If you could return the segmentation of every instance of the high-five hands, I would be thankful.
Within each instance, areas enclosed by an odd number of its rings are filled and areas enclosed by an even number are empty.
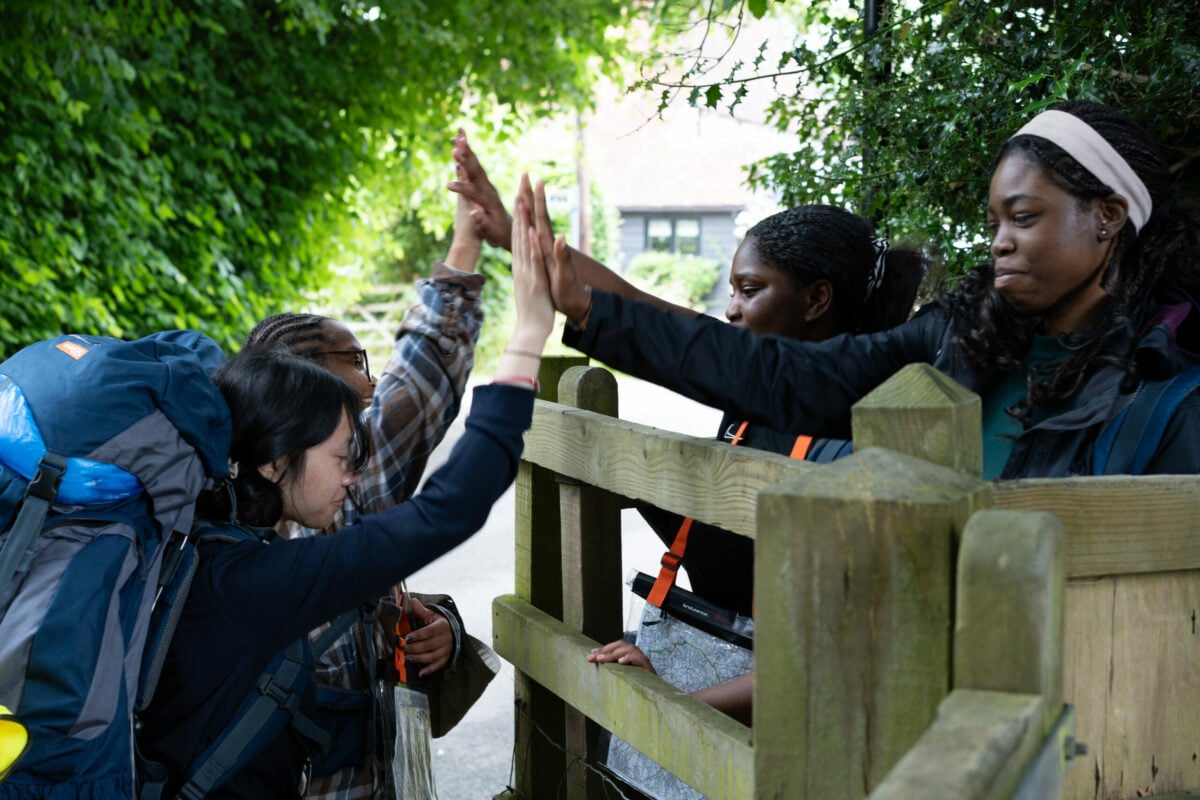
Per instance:
[[[447,184],[447,188],[468,201],[470,217],[479,236],[490,245],[508,250],[512,250],[512,233],[513,219],[508,213],[497,191],[469,145],[464,131],[460,128],[453,140],[452,156],[456,164],[456,180]]]
[[[579,280],[572,261],[572,252],[563,236],[555,238],[547,208],[544,183],[539,180],[535,191],[526,174],[521,180],[517,201],[520,205],[520,210],[515,218],[514,230],[525,228],[524,234],[537,242],[536,249],[548,278],[551,295],[555,309],[565,314],[569,320],[580,327],[584,326],[591,307],[591,289]],[[519,230],[514,235],[514,241],[522,234]],[[514,250],[514,263],[517,258]]]

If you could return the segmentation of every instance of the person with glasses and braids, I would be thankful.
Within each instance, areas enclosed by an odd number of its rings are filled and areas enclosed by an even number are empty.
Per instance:
[[[366,350],[346,325],[326,316],[283,312],[260,321],[245,339],[244,349],[281,348],[315,363],[348,383],[363,403],[362,420],[369,443],[369,456],[347,493],[344,507],[328,527],[320,530],[289,523],[284,533],[294,538],[335,532],[361,515],[383,511],[414,495],[431,453],[458,414],[474,360],[474,349],[482,323],[481,290],[486,277],[475,272],[482,245],[467,214],[467,202],[459,201],[450,249],[444,261],[435,263],[430,277],[417,282],[417,301],[400,323],[388,362],[378,376],[372,375]],[[338,800],[392,797],[389,752],[396,724],[389,691],[381,694],[389,702],[361,703],[369,711],[360,715],[332,714],[348,726],[338,734],[343,742],[354,741],[350,758],[341,754],[315,764],[305,797]],[[395,611],[389,595],[383,597],[372,626],[365,620],[349,628],[323,653],[317,655],[317,681],[331,702],[348,693],[381,696],[371,686],[383,680],[368,652],[389,653]],[[405,652],[410,663],[409,675],[433,682],[458,666],[465,634],[461,616],[449,595],[408,594],[414,616],[421,624],[406,637]],[[310,632],[314,643],[330,627],[327,623]],[[370,627],[376,628],[371,641],[367,639]]]
[[[1097,443],[1106,426],[1134,401],[1140,387],[1173,379],[1200,364],[1200,320],[1194,300],[1200,287],[1200,203],[1177,195],[1171,174],[1149,137],[1121,112],[1095,102],[1068,102],[1036,115],[1001,146],[992,171],[987,207],[991,257],[905,324],[875,334],[842,334],[821,342],[807,342],[696,322],[584,284],[563,241],[553,242],[548,216],[539,208],[537,229],[556,307],[570,320],[563,341],[614,367],[754,421],[831,437],[849,437],[852,405],[908,363],[927,362],[981,396],[985,478],[1086,476],[1096,471]],[[1147,463],[1134,470],[1148,474],[1192,474],[1200,468],[1200,397],[1191,391],[1173,412]],[[695,353],[722,353],[719,370],[698,362]]]

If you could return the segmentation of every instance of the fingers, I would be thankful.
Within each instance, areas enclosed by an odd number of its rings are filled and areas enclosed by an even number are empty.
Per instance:
[[[539,237],[543,239],[548,253],[550,249],[550,244],[553,238],[553,233],[546,200],[544,182],[539,180],[536,191],[532,196],[533,221]]]
[[[623,640],[618,640],[593,650],[585,657],[589,663],[615,663],[623,665],[640,667],[650,672],[655,673],[648,657],[636,646]]]
[[[406,638],[405,655],[411,663],[420,667],[419,675],[423,676],[443,668],[449,661],[453,653],[454,643],[453,633],[448,621],[439,615],[422,607],[422,611],[433,619],[428,624],[410,633]],[[414,601],[414,611],[416,611],[416,601]]]
[[[423,625],[427,625],[435,621],[443,618],[442,615],[428,608],[418,599],[410,594],[409,597],[410,608],[413,615],[419,619]]]

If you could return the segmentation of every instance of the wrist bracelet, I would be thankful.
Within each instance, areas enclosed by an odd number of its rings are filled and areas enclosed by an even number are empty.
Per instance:
[[[512,348],[507,348],[504,353],[540,360],[542,358],[542,354],[536,352]]]
[[[540,391],[540,384],[536,378],[527,376],[518,375],[502,376],[494,377],[491,384],[506,384],[511,385],[517,383],[525,384],[531,387],[535,393]]]

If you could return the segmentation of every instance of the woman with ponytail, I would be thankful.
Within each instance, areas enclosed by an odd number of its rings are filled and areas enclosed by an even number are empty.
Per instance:
[[[909,318],[926,265],[924,254],[908,246],[891,247],[870,221],[831,205],[806,205],[779,212],[753,225],[737,248],[730,269],[730,301],[724,313],[731,326],[755,333],[813,342],[839,334],[873,333],[895,326]],[[709,603],[745,616],[752,616],[754,541],[704,523],[690,524],[683,561],[692,590]],[[770,420],[748,424],[746,418],[726,412],[717,432],[718,440],[824,463],[851,452],[846,438],[809,438],[806,426],[784,427]],[[459,139],[454,148],[460,180],[449,187],[470,200],[480,236],[496,246],[512,246],[512,220],[465,139]],[[653,296],[632,285],[595,260],[571,250],[571,258],[583,282],[646,303],[705,327],[729,328],[717,320]],[[750,721],[750,683],[747,677],[697,691],[695,696],[742,721]],[[633,645],[621,639],[593,651],[588,661],[635,664],[653,670],[648,658]],[[682,517],[645,505],[638,509],[666,546],[673,548]],[[723,362],[719,350],[703,350],[692,353],[698,379],[722,381]],[[526,181],[521,186],[528,205],[536,200]]]

